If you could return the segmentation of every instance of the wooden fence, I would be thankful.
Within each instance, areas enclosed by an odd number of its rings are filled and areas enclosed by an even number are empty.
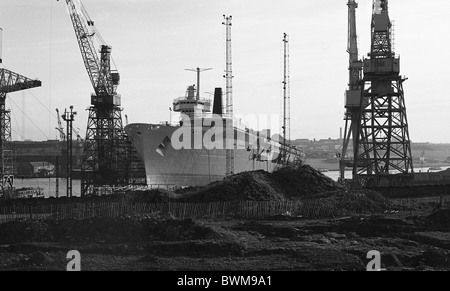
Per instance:
[[[0,207],[0,223],[22,219],[52,219],[59,220],[73,218],[73,219],[100,218],[113,218],[128,214],[140,214],[163,213],[178,219],[192,218],[197,219],[220,219],[225,218],[248,219],[261,219],[281,215],[285,215],[293,217],[315,218],[320,217],[334,217],[339,215],[340,210],[335,199],[324,199],[266,201],[239,201],[204,203],[185,203],[179,202],[157,203],[114,203],[110,202],[94,203],[77,203],[53,205],[25,206]],[[440,197],[425,197],[427,198],[391,199],[393,205],[411,206],[417,203],[440,203]],[[444,197],[443,202],[448,201],[448,197]]]
[[[0,208],[0,223],[20,219],[41,219],[46,218],[59,220],[71,218],[78,219],[83,219],[96,217],[109,218],[113,218],[127,214],[138,214],[163,213],[168,214],[175,218],[182,219],[188,218],[199,219],[217,219],[226,218],[249,219],[261,219],[273,216],[284,215],[295,217],[301,216],[306,217],[333,216],[335,211],[333,203],[320,199],[318,200],[309,200],[295,201],[291,200],[273,201],[237,201],[205,203],[183,203],[179,202],[157,203],[113,203],[109,202],[99,203],[84,203],[53,205],[27,206],[17,206]]]

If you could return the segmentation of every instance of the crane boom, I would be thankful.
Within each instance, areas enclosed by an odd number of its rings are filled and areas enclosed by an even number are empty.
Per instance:
[[[349,61],[350,65],[349,70],[350,75],[349,78],[349,90],[358,90],[360,87],[359,83],[362,78],[362,63],[360,59],[359,61],[358,50],[357,32],[356,25],[356,8],[358,8],[358,4],[353,0],[349,0],[348,5],[349,9],[348,18],[348,47],[347,51],[349,55]]]
[[[111,47],[103,44],[100,51],[100,58],[98,55],[94,45],[93,38],[96,33],[94,26],[94,22],[89,17],[80,0],[66,0],[67,5],[78,43],[84,63],[86,69],[92,85],[97,96],[106,95],[115,95],[119,77],[118,73],[111,73],[110,62]]]
[[[363,66],[363,62],[359,59],[358,46],[358,39],[356,25],[356,9],[358,5],[355,0],[349,0],[347,4],[348,6],[348,38],[347,51],[349,55],[349,79],[348,88],[345,94],[345,106],[346,110],[345,117],[345,130],[342,149],[342,153],[340,153],[340,179],[342,182],[345,178],[345,167],[353,167],[354,161],[348,158],[348,150],[352,141],[355,149],[358,132],[357,128],[359,121],[362,96],[361,89],[361,85]]]
[[[59,109],[57,107],[56,109],[57,115],[57,119],[58,127],[56,127],[56,130],[59,132],[60,136],[60,140],[65,142],[66,138],[63,126],[62,125],[61,118],[59,113]]]
[[[88,109],[89,113],[81,169],[81,195],[96,194],[100,187],[116,185],[127,185],[129,181],[130,149],[127,137],[123,129],[121,113],[121,98],[116,91],[120,80],[119,73],[115,70],[111,70],[111,46],[106,45],[99,33],[95,28],[94,24],[80,0],[66,0],[67,5],[85,66],[95,92],[91,97],[91,105]],[[94,37],[100,41],[99,55],[94,46]]]

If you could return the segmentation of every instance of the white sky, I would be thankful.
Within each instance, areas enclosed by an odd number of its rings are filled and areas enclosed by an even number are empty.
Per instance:
[[[121,75],[121,84],[118,90],[122,96],[123,116],[127,114],[130,122],[155,123],[169,119],[169,109],[173,99],[184,95],[187,86],[196,82],[195,73],[184,70],[198,67],[214,69],[201,75],[201,92],[213,92],[215,87],[225,87],[224,73],[225,63],[225,28],[222,24],[224,14],[233,16],[232,38],[233,62],[234,112],[244,114],[279,114],[282,95],[282,36],[285,31],[290,37],[291,113],[291,138],[339,138],[339,128],[344,126],[344,92],[348,83],[347,26],[347,0],[322,0],[318,1],[288,0],[83,0],[84,4],[106,42],[113,47],[112,56]],[[47,140],[57,138],[55,108],[61,111],[73,104],[78,114],[74,124],[84,132],[87,120],[86,108],[90,105],[90,95],[93,90],[84,67],[65,2],[53,0],[0,0],[0,25],[3,29],[3,67],[31,78],[40,78],[43,87],[8,95],[7,105],[12,109],[13,139]],[[395,52],[401,56],[401,74],[409,77],[404,86],[410,137],[415,142],[450,143],[449,119],[450,115],[450,100],[447,87],[450,78],[449,63],[450,32],[449,1],[390,0],[390,19],[395,21]],[[357,14],[360,56],[365,56],[370,51],[370,28],[372,0],[360,0]]]

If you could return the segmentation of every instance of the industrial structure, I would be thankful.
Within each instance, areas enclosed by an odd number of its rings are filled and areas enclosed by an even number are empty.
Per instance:
[[[56,108],[57,118],[57,124],[58,126],[54,128],[58,131],[60,140],[61,141],[63,142],[66,141],[66,134],[62,125],[60,113],[58,108]]]
[[[73,133],[72,135],[73,127],[74,116],[78,113],[73,111],[73,106],[70,106],[70,111],[65,110],[64,114],[62,116],[67,125],[66,126],[67,152],[67,197],[72,197],[73,192],[72,191],[73,187],[72,178],[73,156]]]
[[[81,172],[82,184],[81,195],[96,194],[99,187],[111,187],[128,185],[129,181],[130,151],[130,144],[124,132],[121,115],[121,96],[116,92],[120,80],[119,73],[111,68],[111,47],[106,44],[95,29],[94,22],[90,18],[81,2],[81,1],[66,0],[69,12],[86,69],[95,92],[91,97],[91,107],[88,109],[89,113]],[[99,56],[93,42],[93,36],[98,36],[101,43]]]
[[[3,194],[14,189],[14,175],[13,154],[10,147],[11,139],[11,111],[6,109],[5,101],[8,93],[16,92],[42,86],[41,85],[41,81],[33,80],[4,68],[0,68],[0,155],[1,153],[0,162],[0,175],[1,179],[0,184],[0,193]],[[2,46],[1,33],[0,35],[0,63],[2,63],[1,46]]]
[[[353,179],[366,184],[379,185],[386,175],[393,174],[402,174],[407,175],[413,173],[412,158],[403,88],[403,83],[406,79],[400,76],[400,59],[395,54],[392,47],[392,25],[389,17],[387,0],[373,0],[371,47],[369,58],[363,60],[363,79],[359,81],[360,75],[360,62],[357,55],[356,28],[354,12],[356,7],[356,2],[349,0],[349,32],[350,76],[349,92],[347,91],[346,105],[347,111],[346,120],[352,124],[346,127],[346,132],[341,160],[341,174],[345,165],[351,165],[353,169]],[[348,144],[350,140],[349,136],[353,137],[353,161],[346,160]]]
[[[290,86],[289,63],[289,37],[285,32],[283,35],[284,58],[283,56],[283,83],[282,81],[283,87],[283,124],[282,128],[283,140],[283,154],[282,156],[283,160],[283,164],[286,165],[288,160],[288,156],[287,153],[290,146]]]
[[[345,116],[345,128],[343,140],[342,152],[340,158],[340,179],[344,181],[346,167],[351,167],[353,170],[354,161],[353,157],[348,151],[350,143],[353,142],[352,146],[353,150],[357,147],[356,143],[358,134],[357,130],[360,117],[361,98],[362,92],[361,86],[363,63],[359,58],[358,47],[358,39],[356,25],[356,9],[359,5],[353,0],[349,0],[348,4],[348,40],[347,51],[349,55],[349,78],[348,89],[345,94],[345,107],[346,111]]]
[[[227,16],[223,15],[225,20],[222,24],[226,26],[226,67],[224,76],[226,80],[226,103],[225,107],[226,107],[225,113],[227,118],[226,123],[227,128],[233,128],[234,115],[233,108],[233,90],[232,81],[233,77],[232,68],[232,51],[231,36],[232,16]],[[226,175],[228,176],[234,174],[234,150],[233,152],[234,144],[226,144]],[[232,141],[227,139],[228,142]]]

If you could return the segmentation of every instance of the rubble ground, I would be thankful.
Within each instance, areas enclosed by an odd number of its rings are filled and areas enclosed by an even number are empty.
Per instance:
[[[58,221],[67,231],[63,232],[52,222],[12,222],[1,225],[0,260],[0,270],[65,270],[68,261],[65,256],[69,250],[78,250],[81,254],[82,270],[164,270],[191,271],[219,270],[224,271],[325,270],[364,271],[369,261],[366,257],[369,251],[376,250],[380,252],[382,267],[392,271],[409,270],[450,270],[450,228],[446,220],[450,215],[450,209],[435,211],[421,209],[420,214],[410,211],[382,214],[344,217],[336,219],[297,219],[286,217],[251,221],[237,220],[197,221],[189,219],[179,220],[162,216],[140,217],[120,217],[113,222],[101,219],[86,221]],[[20,235],[7,238],[4,233],[13,230]],[[119,226],[120,232],[113,231]]]
[[[399,206],[376,192],[365,190],[349,190],[307,165],[294,169],[286,168],[270,173],[262,171],[240,173],[203,187],[186,188],[176,192],[154,190],[130,191],[112,196],[38,200],[2,201],[0,206],[27,205],[113,201],[125,203],[149,203],[175,201],[197,203],[244,200],[259,201],[274,201],[286,199],[299,199],[308,203],[320,203],[335,210],[332,215],[313,218],[291,216],[287,213],[258,220],[243,220],[230,217],[206,220],[176,219],[169,213],[136,214],[132,213],[113,218],[17,220],[0,224],[0,270],[65,270],[68,262],[66,255],[71,250],[78,250],[81,254],[81,270],[94,270],[227,271],[325,270],[364,271],[368,263],[367,253],[374,250],[381,252],[381,267],[388,270],[450,270],[450,208],[436,209],[436,204],[422,203]]]

